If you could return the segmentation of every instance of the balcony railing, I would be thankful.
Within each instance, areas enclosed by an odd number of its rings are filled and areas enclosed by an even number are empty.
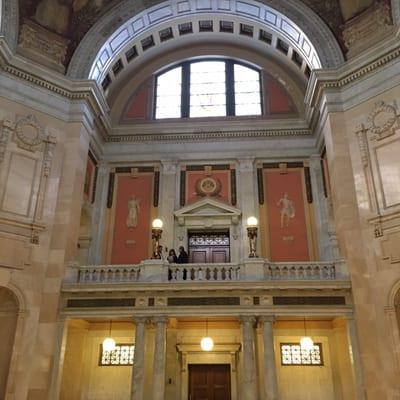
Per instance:
[[[335,263],[329,262],[318,262],[302,263],[296,262],[298,263],[271,263],[266,266],[267,279],[278,280],[330,280],[336,278],[336,267]]]
[[[256,281],[323,281],[348,280],[347,264],[342,260],[329,262],[269,262],[265,259],[247,259],[241,264],[229,263],[203,264],[167,264],[160,260],[146,260],[139,264],[133,265],[91,265],[87,266],[69,265],[66,283],[81,284],[107,284],[151,282],[158,283],[213,282]]]
[[[177,282],[192,281],[235,281],[240,280],[240,265],[236,264],[175,264],[170,266],[169,267],[169,280]]]
[[[107,283],[130,282],[135,282],[139,280],[141,265],[93,265],[91,266],[83,266],[79,267],[78,272],[78,283],[83,283],[87,284],[92,283]]]

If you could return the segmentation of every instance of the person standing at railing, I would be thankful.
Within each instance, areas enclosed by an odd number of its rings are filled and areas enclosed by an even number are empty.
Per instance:
[[[178,262],[178,258],[174,249],[170,249],[167,259],[170,264],[172,263],[176,263]]]
[[[179,246],[179,254],[177,258],[177,263],[180,264],[185,264],[189,262],[188,254],[185,250],[183,246]]]

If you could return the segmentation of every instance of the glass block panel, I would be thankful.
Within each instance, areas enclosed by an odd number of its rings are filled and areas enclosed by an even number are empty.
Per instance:
[[[302,349],[299,343],[280,343],[281,357],[281,364],[284,366],[323,366],[322,351],[322,345],[316,342],[311,350]]]
[[[115,350],[111,351],[105,351],[101,344],[100,349],[100,361],[99,366],[124,366],[133,365],[134,359],[134,350],[135,346],[132,344],[116,344]]]

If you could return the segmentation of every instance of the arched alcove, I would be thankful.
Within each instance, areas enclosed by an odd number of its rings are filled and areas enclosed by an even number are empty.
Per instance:
[[[0,398],[5,398],[11,358],[12,354],[19,310],[18,302],[16,296],[8,289],[4,287],[0,287],[0,344],[1,342],[0,351]]]

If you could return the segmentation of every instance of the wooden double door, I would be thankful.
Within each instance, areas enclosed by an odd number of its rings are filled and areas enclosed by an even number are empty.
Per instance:
[[[189,367],[189,400],[231,400],[230,365],[222,364],[191,364]]]
[[[230,244],[229,231],[194,231],[188,233],[189,263],[226,263],[230,262]]]

